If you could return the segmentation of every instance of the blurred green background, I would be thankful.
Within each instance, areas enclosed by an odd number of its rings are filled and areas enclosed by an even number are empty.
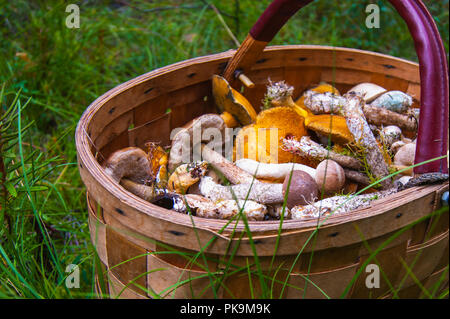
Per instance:
[[[2,88],[0,112],[0,149],[2,186],[0,205],[2,212],[0,228],[0,298],[23,297],[48,297],[52,298],[91,297],[93,292],[92,277],[95,266],[94,251],[89,240],[84,188],[77,171],[74,131],[81,114],[92,101],[108,90],[123,82],[154,69],[182,60],[236,48],[235,43],[221,21],[223,20],[239,42],[243,40],[253,24],[271,1],[232,0],[184,1],[73,1],[80,9],[80,29],[66,28],[66,7],[71,1],[12,1],[0,0],[0,84]],[[279,33],[271,44],[318,44],[348,47],[379,52],[417,61],[412,39],[405,24],[387,1],[340,1],[318,0],[297,13]],[[449,1],[424,1],[436,21],[448,55]],[[80,289],[67,290],[64,285],[65,267],[71,263],[79,264],[82,276]],[[365,7],[371,3],[378,4],[381,10],[380,29],[367,29]],[[210,4],[218,8],[218,14]]]

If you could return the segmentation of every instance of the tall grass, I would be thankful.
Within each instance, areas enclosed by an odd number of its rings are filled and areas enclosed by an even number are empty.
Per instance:
[[[244,39],[249,29],[270,1],[235,0],[227,2],[215,0],[201,1],[80,1],[81,29],[68,29],[65,25],[67,2],[60,0],[30,1],[21,0],[13,1],[0,0],[0,81],[2,89],[0,99],[0,169],[2,173],[0,231],[0,298],[53,298],[94,297],[94,272],[100,269],[98,258],[90,242],[85,199],[85,189],[78,174],[74,141],[74,130],[83,110],[98,96],[117,85],[150,70],[193,57],[224,51],[236,47],[230,32],[240,41]],[[337,2],[318,0],[294,16],[275,38],[272,44],[329,44],[381,52],[417,61],[411,37],[405,25],[386,1],[375,1],[381,8],[381,28],[368,30],[364,25],[366,3],[349,1]],[[238,267],[232,263],[237,247],[232,247],[229,256],[218,261],[224,266],[220,272],[209,271],[207,276],[214,290],[226,289],[226,278],[231,275],[244,273],[248,280],[261,286],[263,291],[251,291],[253,297],[279,297],[273,294],[275,284],[288,286],[280,267],[275,267],[270,276],[262,272],[258,256],[245,267]],[[448,55],[448,0],[442,1],[425,1],[437,23]],[[66,267],[70,264],[79,264],[81,272],[81,289],[67,289],[65,285]],[[158,252],[180,254],[194,264],[207,270],[205,248],[194,255],[174,251]],[[150,292],[156,299],[183,284],[190,284],[189,280],[174,285],[164,292]],[[252,236],[245,218],[241,213],[232,223],[239,221],[246,223],[246,232],[240,236]],[[219,13],[212,9],[208,4],[214,4]],[[315,285],[305,276],[308,286]]]

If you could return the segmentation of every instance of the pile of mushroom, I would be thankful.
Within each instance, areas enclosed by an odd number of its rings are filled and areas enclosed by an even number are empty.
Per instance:
[[[220,114],[205,114],[189,122],[173,136],[170,151],[166,152],[162,147],[150,142],[146,151],[132,146],[115,152],[103,164],[105,172],[113,180],[135,195],[154,204],[179,212],[205,218],[230,219],[244,215],[249,220],[259,221],[284,218],[301,219],[317,218],[331,214],[341,214],[369,205],[372,200],[389,195],[397,191],[396,185],[408,183],[412,170],[407,168],[413,164],[415,154],[415,137],[418,119],[412,109],[413,98],[401,91],[389,91],[373,83],[361,83],[343,95],[331,85],[324,83],[305,91],[295,102],[292,96],[293,88],[283,81],[275,83],[269,81],[262,111],[258,113],[243,95],[230,87],[224,78],[216,75],[212,78],[212,94]],[[218,143],[211,135],[203,134],[196,142],[193,136],[196,129],[202,131],[213,127],[221,136]],[[277,129],[279,139],[268,146],[266,130]],[[233,147],[233,156],[229,157],[221,151],[224,145],[230,143]],[[226,133],[226,128],[241,128],[236,137]],[[364,188],[368,189],[363,195],[354,196],[350,201],[348,195]],[[401,170],[394,181],[388,174]],[[186,147],[191,151],[186,154]]]

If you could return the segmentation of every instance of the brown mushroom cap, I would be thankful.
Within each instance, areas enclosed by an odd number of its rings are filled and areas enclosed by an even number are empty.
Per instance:
[[[218,75],[213,75],[212,80],[212,89],[215,102],[221,112],[227,112],[234,116],[237,121],[242,126],[248,125],[254,122],[256,118],[257,114],[254,108],[244,96],[237,91],[232,88],[226,80],[222,77]]]
[[[307,205],[312,203],[318,196],[318,190],[316,181],[307,173],[299,170],[293,170],[287,198],[286,206],[290,209],[295,206],[300,205]],[[284,181],[282,189],[284,197],[289,183],[290,175],[287,175]]]
[[[317,166],[316,170],[316,174],[315,178],[319,189],[323,188],[324,194],[329,194],[339,192],[344,187],[345,181],[345,174],[343,169],[337,162],[328,159],[323,161]]]
[[[106,174],[113,178],[118,184],[123,177],[127,178],[137,183],[144,184],[152,177],[151,165],[147,155],[142,149],[135,147],[128,147],[119,150],[110,155],[103,165]]]

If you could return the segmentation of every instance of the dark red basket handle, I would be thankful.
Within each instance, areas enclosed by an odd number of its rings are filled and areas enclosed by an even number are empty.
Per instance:
[[[419,62],[421,86],[421,104],[415,162],[417,164],[442,156],[447,155],[448,143],[448,121],[449,89],[448,70],[446,56],[442,41],[433,19],[421,0],[389,0],[406,23],[413,38]],[[314,0],[275,0],[269,6],[254,25],[246,38],[227,65],[223,75],[229,81],[234,81],[234,72],[238,69],[245,71],[255,63],[265,47],[273,38],[285,23],[300,9]],[[438,160],[414,168],[415,173],[441,172],[448,173],[447,158]]]

